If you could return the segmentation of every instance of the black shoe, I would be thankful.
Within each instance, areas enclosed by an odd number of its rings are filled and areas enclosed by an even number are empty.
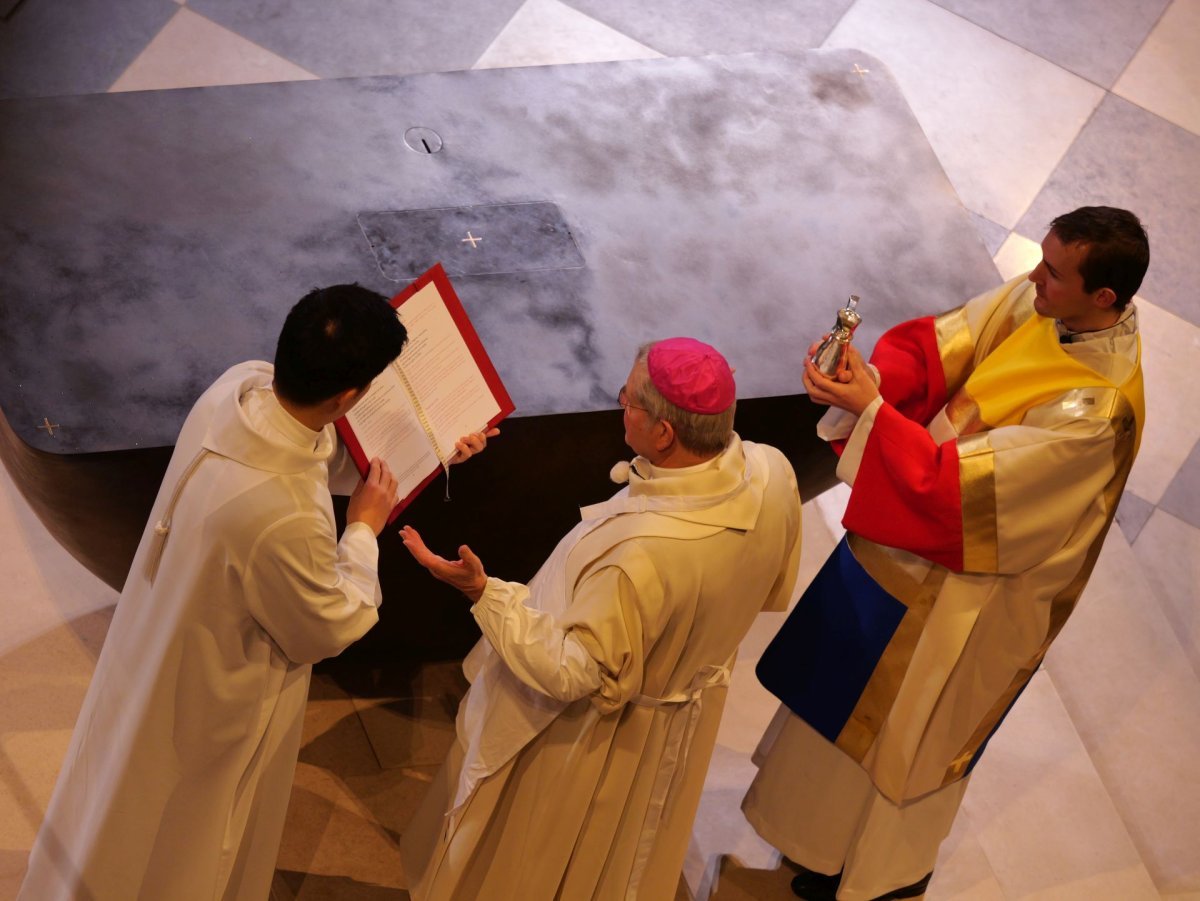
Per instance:
[[[914,883],[904,887],[899,888],[871,900],[874,901],[902,901],[902,899],[907,899],[917,897],[925,893],[932,876],[932,871],[921,879]]]
[[[806,901],[834,901],[837,888],[840,882],[841,874],[827,875],[800,866],[798,874],[791,880],[791,888],[794,894]]]

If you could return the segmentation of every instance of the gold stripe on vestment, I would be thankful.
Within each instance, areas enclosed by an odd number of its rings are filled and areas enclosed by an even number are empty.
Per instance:
[[[974,361],[974,346],[968,326],[965,307],[961,307],[935,318],[934,323],[935,337],[945,377],[947,396],[954,394],[965,381]]]
[[[946,417],[956,433],[961,436],[975,434],[983,431],[986,426],[982,419],[980,407],[963,386],[948,401],[945,410]]]
[[[995,573],[998,568],[998,533],[994,454],[986,432],[959,439],[958,447],[962,518],[963,570],[969,572]]]
[[[1114,516],[1135,457],[1136,427],[1132,404],[1122,392],[1113,389],[1103,393],[1108,395],[1108,418],[1113,431],[1114,475],[1104,489],[1103,497],[1106,513],[1105,524],[1089,547],[1084,562],[1076,576],[1055,596],[1052,602],[1046,646],[1056,637],[1072,611],[1090,576]]]
[[[834,744],[860,764],[877,736],[896,699],[932,606],[940,591],[948,572],[944,567],[932,565],[922,580],[918,580],[900,567],[881,546],[852,533],[847,536],[851,551],[867,573],[890,595],[905,605],[907,609],[872,673],[865,689]]]

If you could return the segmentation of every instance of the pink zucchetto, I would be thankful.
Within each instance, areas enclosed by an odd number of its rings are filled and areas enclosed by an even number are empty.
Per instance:
[[[647,353],[647,366],[651,381],[665,398],[678,407],[689,412],[704,414],[718,414],[729,408],[735,400],[735,384],[732,370],[723,356],[712,346],[692,338],[676,337],[656,342]]]

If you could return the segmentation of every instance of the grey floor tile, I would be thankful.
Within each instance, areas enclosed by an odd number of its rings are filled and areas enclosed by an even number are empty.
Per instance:
[[[1200,527],[1200,443],[1196,443],[1185,462],[1168,487],[1160,504],[1162,509],[1194,527]]]
[[[1127,541],[1132,544],[1137,538],[1141,530],[1155,509],[1153,504],[1131,492],[1127,490],[1121,498],[1116,515],[1116,521]]]
[[[809,0],[803,3],[779,3],[774,0],[745,0],[739,4],[724,0],[659,0],[650,4],[639,0],[566,0],[567,4],[654,49],[667,55],[675,56],[774,50],[792,52],[819,47],[854,0]]]
[[[865,52],[878,58],[894,76],[964,206],[1010,229],[1017,223],[1103,98],[1103,89],[926,0],[857,0],[822,46]]]
[[[1171,0],[1131,0],[1115,3],[1097,3],[1092,0],[1062,0],[1056,3],[1046,3],[1041,0],[1009,0],[1001,4],[990,0],[931,0],[939,5],[1046,59],[1106,88],[1111,87],[1169,5]]]
[[[1111,90],[1117,94],[1195,133],[1200,134],[1200,55],[1195,51],[1200,44],[1200,3],[1195,0],[1180,0],[1172,3]]]
[[[977,213],[969,212],[970,218],[990,256],[995,257],[1009,233],[1008,229]]]
[[[1021,234],[1039,241],[1052,217],[1083,205],[1102,204],[1128,208],[1140,216],[1150,236],[1151,266],[1139,293],[1192,324],[1200,324],[1200,297],[1194,287],[1200,280],[1200,256],[1195,253],[1196,226],[1200,219],[1200,195],[1194,187],[1200,166],[1200,137],[1111,94],[1105,98],[1015,228]]]
[[[71,3],[25,0],[0,23],[0,97],[38,97],[105,92],[180,8],[173,0],[123,0],[117,4],[103,0],[75,0]]]
[[[302,0],[262,0],[253,4],[235,0],[190,0],[188,7],[313,73],[325,78],[357,75],[402,74],[467,69],[481,56],[522,4],[523,0],[476,0],[446,4],[404,0],[348,0],[335,3],[313,3]]]

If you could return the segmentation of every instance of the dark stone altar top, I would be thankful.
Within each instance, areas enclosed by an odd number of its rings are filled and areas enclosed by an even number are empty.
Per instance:
[[[36,449],[65,453],[171,445],[194,398],[228,365],[249,358],[268,359],[289,306],[313,286],[354,280],[387,294],[404,287],[406,267],[442,259],[521,416],[612,408],[637,344],[656,337],[688,333],[718,345],[737,369],[740,397],[799,393],[799,358],[851,293],[861,295],[863,348],[897,320],[948,308],[998,280],[992,265],[895,83],[880,62],[855,51],[818,51],[796,56],[757,54],[0,101],[0,406],[14,431]]]

